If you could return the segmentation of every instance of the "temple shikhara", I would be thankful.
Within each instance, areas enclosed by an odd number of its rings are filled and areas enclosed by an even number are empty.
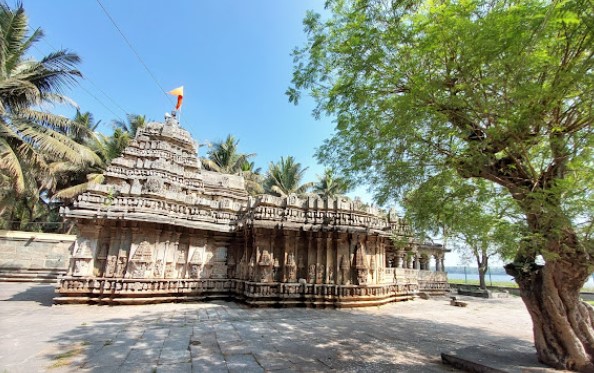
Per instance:
[[[415,242],[404,220],[347,198],[323,199],[316,195],[279,197],[268,195],[248,196],[241,176],[217,173],[202,169],[195,142],[172,116],[162,123],[154,122],[139,130],[135,138],[119,158],[114,159],[104,174],[105,183],[93,185],[70,206],[62,209],[63,216],[75,220],[79,234],[71,256],[68,274],[59,279],[55,303],[94,303],[125,304],[216,299],[233,299],[257,306],[351,307],[373,305],[414,298],[420,293],[441,294],[447,292],[447,277],[443,264],[445,249],[440,245]]]

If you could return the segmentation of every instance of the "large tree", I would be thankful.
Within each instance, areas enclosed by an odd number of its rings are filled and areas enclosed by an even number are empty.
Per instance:
[[[76,68],[80,58],[75,54],[62,49],[37,60],[27,54],[44,35],[40,28],[29,32],[27,16],[21,3],[12,9],[4,2],[0,2],[0,213],[2,226],[14,229],[39,229],[51,214],[56,219],[55,209],[48,199],[46,186],[52,171],[51,165],[58,161],[65,161],[82,168],[101,162],[98,156],[84,145],[77,143],[72,120],[47,111],[48,105],[68,103],[74,103],[63,94],[64,89],[75,82],[82,75]]]
[[[484,179],[501,186],[522,211],[527,229],[518,246],[513,262],[506,266],[507,272],[515,278],[534,325],[534,340],[539,359],[553,367],[594,372],[594,309],[579,299],[579,291],[594,267],[593,215],[594,81],[594,7],[591,1],[497,0],[438,1],[392,0],[329,0],[329,20],[310,12],[304,21],[308,39],[305,47],[295,50],[294,86],[288,89],[290,100],[297,101],[300,90],[308,90],[318,102],[316,114],[329,113],[336,117],[336,133],[320,149],[318,156],[352,178],[370,183],[380,200],[397,199],[445,170],[453,170],[462,178]]]
[[[52,159],[66,159],[81,165],[87,163],[94,163],[99,160],[93,152],[64,135],[62,131],[70,126],[70,122],[67,118],[56,115],[42,109],[44,104],[65,103],[71,101],[62,94],[62,90],[82,75],[74,68],[80,59],[76,54],[63,50],[54,52],[37,61],[27,56],[29,49],[44,36],[40,28],[29,34],[27,16],[21,4],[13,10],[3,1],[0,5],[0,172],[10,176],[12,186],[17,193],[25,193],[25,188],[28,183],[25,179],[27,175],[26,168],[31,167],[44,172]]]

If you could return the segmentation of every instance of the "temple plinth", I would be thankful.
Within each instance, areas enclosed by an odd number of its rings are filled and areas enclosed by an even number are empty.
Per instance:
[[[197,156],[196,143],[174,118],[168,118],[165,123],[152,122],[140,130],[119,158],[114,159],[104,174],[104,184],[92,186],[70,206],[63,208],[62,215],[76,222],[79,234],[71,256],[69,274],[59,279],[55,303],[97,303],[120,304],[149,303],[229,298],[260,306],[348,307],[374,305],[413,298],[419,293],[444,294],[447,290],[447,275],[443,270],[444,248],[440,245],[422,244],[414,240],[406,224],[399,218],[347,198],[323,199],[315,195],[279,197],[268,195],[249,197],[242,177],[203,170]],[[436,261],[432,272],[431,260]]]

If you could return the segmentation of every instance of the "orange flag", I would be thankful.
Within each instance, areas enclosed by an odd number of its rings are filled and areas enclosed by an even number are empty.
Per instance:
[[[177,101],[176,108],[174,109],[178,110],[181,108],[183,99],[183,86],[182,86],[169,91],[168,93],[172,95],[177,96]]]

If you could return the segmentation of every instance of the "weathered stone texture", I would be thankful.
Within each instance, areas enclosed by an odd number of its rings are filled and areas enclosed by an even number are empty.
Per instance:
[[[92,186],[62,213],[77,222],[79,235],[73,249],[67,277],[60,279],[57,302],[143,303],[233,297],[254,305],[275,306],[352,307],[412,298],[419,292],[444,293],[447,288],[447,276],[443,271],[444,248],[439,245],[424,245],[414,240],[406,223],[396,216],[345,198],[323,199],[316,195],[279,197],[268,195],[248,197],[242,176],[222,174],[203,170],[198,159],[194,139],[171,118],[164,123],[150,123],[140,131],[120,158],[115,159],[105,173],[105,184]],[[431,259],[435,261],[436,272],[429,271]]]
[[[12,270],[68,270],[70,253],[77,236],[71,235],[49,234],[28,232],[10,231],[0,231],[0,267],[3,271]]]

